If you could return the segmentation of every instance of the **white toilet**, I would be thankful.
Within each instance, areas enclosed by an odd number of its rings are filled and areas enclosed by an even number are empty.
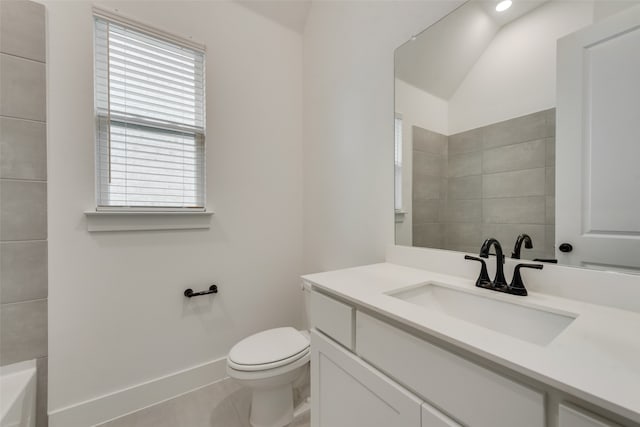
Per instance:
[[[310,358],[310,345],[309,334],[305,331],[299,331],[291,327],[282,327],[259,332],[244,339],[237,343],[230,351],[227,358],[227,372],[229,376],[252,390],[252,397],[250,419],[250,424],[254,427],[282,427],[291,423],[293,419],[293,383],[306,371]],[[305,294],[305,308],[308,304],[308,289],[304,288]]]

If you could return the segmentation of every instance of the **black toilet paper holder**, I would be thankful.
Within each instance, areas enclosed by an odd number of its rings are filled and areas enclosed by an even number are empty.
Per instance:
[[[209,287],[209,289],[204,291],[194,292],[193,289],[189,288],[184,291],[184,296],[190,298],[198,296],[207,295],[211,294],[218,293],[218,289],[217,285],[214,284]]]

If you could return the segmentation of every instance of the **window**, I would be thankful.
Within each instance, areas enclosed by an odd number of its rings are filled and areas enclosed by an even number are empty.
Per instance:
[[[95,31],[95,70],[96,180],[98,210],[205,210],[205,112],[204,51],[186,42],[96,13],[94,17]]]
[[[402,129],[402,115],[396,112],[395,119],[395,144],[394,167],[394,174],[395,190],[394,207],[397,212],[402,212],[402,136],[403,138]]]

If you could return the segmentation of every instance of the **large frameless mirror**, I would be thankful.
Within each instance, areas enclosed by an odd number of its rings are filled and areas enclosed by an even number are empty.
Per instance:
[[[477,253],[485,238],[497,237],[507,256],[594,268],[640,272],[640,169],[636,165],[640,152],[640,25],[638,2],[563,1],[523,1],[501,2],[470,1],[395,50],[395,216],[396,244]]]

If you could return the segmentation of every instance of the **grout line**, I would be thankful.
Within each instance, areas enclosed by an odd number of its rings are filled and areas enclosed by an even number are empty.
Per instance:
[[[48,296],[45,298],[37,298],[35,299],[18,301],[6,302],[1,303],[0,306],[5,307],[3,306],[22,304],[26,304],[35,302],[48,301]]]
[[[11,240],[3,239],[5,240],[0,240],[0,243],[13,243],[32,242],[48,242],[48,238],[46,239],[21,239]]]
[[[493,197],[487,197],[481,199],[483,200],[495,200],[508,199],[529,198],[538,198],[553,197],[550,195],[543,194],[541,195],[533,195],[513,196]],[[458,199],[461,200],[467,200],[465,199]]]
[[[484,184],[483,186],[485,164],[484,159],[484,132],[482,132],[483,141],[481,145],[483,148],[483,150],[479,156],[480,158],[480,168],[481,174],[479,175],[481,194],[482,195],[480,205],[480,211],[481,223],[484,224],[485,222],[485,205],[484,201],[486,198],[484,194]],[[481,235],[484,234],[481,228]]]
[[[444,222],[432,222],[418,223],[415,225],[422,225],[435,224],[439,225],[450,224],[459,224],[482,225],[488,225],[517,226],[552,226],[555,224],[537,223],[507,223],[503,222],[499,223],[491,222],[469,221],[463,221],[457,222],[448,221]]]
[[[555,139],[555,135],[549,135],[517,142],[510,142],[506,144],[498,145],[490,147],[485,147],[481,144],[483,146],[477,149],[455,152],[449,152],[449,157],[456,157],[462,155],[494,150],[508,147],[512,147],[520,144],[529,143],[537,141],[543,141],[546,145],[547,139]]]
[[[2,177],[1,179],[0,177],[0,181],[4,181],[21,182],[26,182],[43,183],[45,184],[49,181],[45,180],[27,179],[18,178],[14,178]]]
[[[32,239],[30,240],[4,240],[0,241],[0,244],[11,243],[34,242],[43,242],[45,243],[49,241],[46,239]]]
[[[31,119],[19,117],[12,116],[6,115],[0,115],[0,118],[4,118],[16,120],[20,120],[30,122],[42,124],[46,124],[48,122],[44,121]]]
[[[547,166],[543,165],[543,166],[534,167],[530,168],[515,169],[511,170],[500,171],[488,173],[483,173],[479,175],[466,175],[469,176],[484,176],[501,174],[508,173],[512,173],[526,171],[536,170],[540,169],[553,168],[553,166]]]
[[[0,51],[0,54],[9,56],[29,61],[46,65],[46,61],[42,61],[15,54],[2,51]]]
[[[518,142],[511,142],[507,144],[494,146],[485,148],[483,148],[477,151],[487,151],[499,149],[507,147],[512,147],[521,144],[534,142],[539,141],[546,143],[548,139],[554,138],[556,137],[552,135],[550,136],[543,136],[539,138],[535,138],[522,141]]]

